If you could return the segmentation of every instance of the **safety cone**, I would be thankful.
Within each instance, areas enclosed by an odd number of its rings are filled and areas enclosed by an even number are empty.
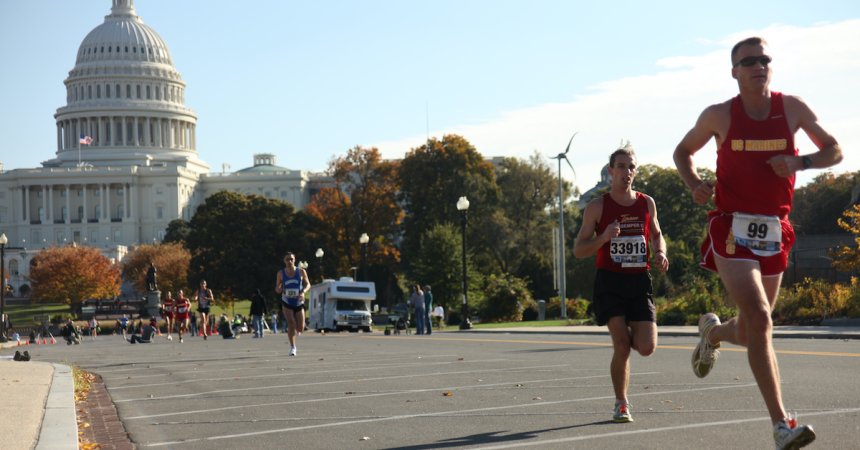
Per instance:
[[[21,346],[21,342],[19,339],[17,342],[17,346]]]
[[[55,338],[53,336],[51,339],[51,344],[56,344],[57,342]]]

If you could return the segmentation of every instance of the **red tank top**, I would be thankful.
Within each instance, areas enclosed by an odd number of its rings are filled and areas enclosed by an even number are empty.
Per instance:
[[[798,155],[793,136],[785,116],[782,93],[771,92],[771,110],[767,119],[759,121],[748,118],[739,95],[731,101],[731,121],[726,138],[718,150],[717,161],[717,179],[715,201],[717,209],[726,213],[741,212],[786,217],[791,209],[794,187],[795,177],[779,177],[767,162],[771,157],[782,154],[789,155]]]
[[[612,199],[609,193],[604,194],[602,213],[597,229],[597,234],[601,233],[615,220],[619,221],[621,231],[619,236],[604,244],[597,253],[596,268],[623,273],[638,273],[647,272],[649,268],[650,252],[648,246],[650,234],[650,214],[646,195],[636,191],[636,201],[630,206],[620,205]]]

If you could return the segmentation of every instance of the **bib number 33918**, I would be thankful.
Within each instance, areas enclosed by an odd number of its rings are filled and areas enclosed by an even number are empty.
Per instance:
[[[646,267],[647,263],[647,246],[644,235],[636,235],[634,236],[619,236],[611,239],[609,251],[612,261],[619,264],[623,267]]]
[[[781,250],[782,232],[781,224],[777,216],[756,215],[740,213],[733,213],[732,229],[735,243],[739,245],[747,248],[756,255],[765,257],[779,254]]]

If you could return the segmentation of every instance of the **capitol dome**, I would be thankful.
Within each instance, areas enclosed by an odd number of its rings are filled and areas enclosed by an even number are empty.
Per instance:
[[[57,157],[41,164],[46,167],[70,167],[78,165],[108,166],[153,165],[194,165],[197,172],[205,172],[209,167],[197,158],[196,143],[196,114],[184,105],[186,84],[173,64],[168,46],[156,31],[144,23],[136,13],[133,0],[113,0],[110,14],[84,38],[78,49],[75,65],[65,80],[67,105],[59,107],[55,115],[57,126]]]
[[[114,0],[110,15],[105,17],[105,22],[94,29],[85,37],[78,50],[76,65],[92,61],[117,60],[132,60],[157,62],[172,65],[168,47],[159,35],[136,15],[132,1],[124,1]]]

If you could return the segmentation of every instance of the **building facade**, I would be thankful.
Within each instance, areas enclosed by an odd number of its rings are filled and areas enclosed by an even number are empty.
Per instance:
[[[0,162],[0,229],[9,239],[6,262],[10,275],[8,282],[17,293],[26,282],[29,263],[35,253],[50,246],[75,244],[99,246],[109,258],[119,262],[131,246],[162,241],[169,222],[175,219],[189,220],[206,197],[222,190],[266,196],[291,203],[297,210],[303,208],[326,178],[322,175],[279,167],[273,154],[254,154],[254,166],[233,172],[210,173],[210,166],[198,156],[196,141],[197,116],[184,102],[185,83],[173,63],[169,49],[160,36],[137,16],[132,0],[112,0],[110,14],[84,38],[78,50],[75,64],[65,80],[67,103],[56,110],[56,149],[53,157],[41,163],[41,167],[4,170]]]

